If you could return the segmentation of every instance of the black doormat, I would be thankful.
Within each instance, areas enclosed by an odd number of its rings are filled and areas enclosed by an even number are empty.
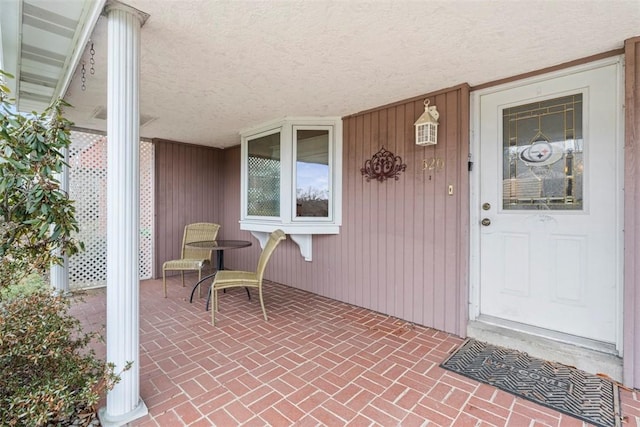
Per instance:
[[[600,427],[620,427],[620,416],[619,391],[617,385],[609,380],[572,367],[531,357],[528,354],[488,344],[469,338],[465,343],[443,362],[440,366],[446,369],[487,384],[539,404]]]

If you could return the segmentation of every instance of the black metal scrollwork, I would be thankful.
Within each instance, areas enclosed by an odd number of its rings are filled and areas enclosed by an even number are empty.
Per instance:
[[[367,181],[374,179],[382,182],[389,178],[395,178],[395,180],[399,180],[400,173],[405,171],[407,166],[406,164],[402,163],[402,158],[396,155],[382,147],[372,158],[365,161],[364,166],[361,170],[362,175],[365,176]]]

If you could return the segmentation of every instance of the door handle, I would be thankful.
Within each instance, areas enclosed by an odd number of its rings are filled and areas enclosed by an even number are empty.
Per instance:
[[[484,226],[488,226],[492,223],[491,222],[489,218],[483,218],[481,222],[482,225]]]

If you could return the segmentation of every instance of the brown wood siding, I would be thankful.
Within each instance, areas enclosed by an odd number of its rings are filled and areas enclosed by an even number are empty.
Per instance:
[[[466,333],[467,314],[468,224],[469,196],[467,164],[469,125],[469,86],[463,85],[429,96],[432,105],[436,105],[440,114],[439,141],[436,147],[421,147],[414,144],[414,123],[424,110],[423,101],[428,95],[346,117],[343,121],[343,223],[339,235],[313,235],[313,262],[304,261],[296,244],[289,239],[275,253],[267,269],[266,277],[277,282],[303,289],[331,298],[368,308],[415,323],[433,327],[462,336]],[[226,238],[241,238],[253,241],[254,247],[225,254],[226,265],[234,268],[254,269],[260,247],[250,233],[239,230],[240,206],[240,148],[236,147],[224,151],[225,183],[223,225]],[[408,169],[396,180],[366,182],[360,171],[365,161],[370,158],[383,146],[403,159]],[[422,170],[423,160],[434,157],[443,158],[444,169],[438,172]],[[455,189],[452,197],[447,194],[449,184]]]
[[[640,186],[638,182],[638,164],[640,157],[640,37],[636,37],[625,41],[625,195],[624,242],[625,246],[624,267],[624,331],[623,335],[624,343],[624,363],[623,370],[624,384],[636,388],[640,387],[640,265],[638,258],[640,252]]]
[[[225,267],[229,269],[234,269],[255,270],[257,263],[260,251],[259,243],[249,232],[240,230],[239,224],[240,216],[240,193],[241,189],[240,180],[240,166],[241,162],[240,157],[240,146],[235,147],[223,150],[224,158],[222,169],[225,179],[225,184],[223,190],[223,201],[221,205],[222,213],[222,227],[219,232],[219,235],[226,239],[239,240],[247,240],[252,242],[253,247],[245,249],[225,251]]]
[[[185,224],[196,222],[222,222],[222,199],[224,188],[224,175],[222,169],[223,151],[219,149],[192,145],[158,139],[154,139],[155,159],[155,221],[154,228],[155,242],[154,277],[162,277],[162,264],[167,260],[179,258]]]

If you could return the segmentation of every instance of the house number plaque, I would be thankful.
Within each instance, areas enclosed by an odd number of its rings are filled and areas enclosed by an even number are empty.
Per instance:
[[[425,159],[423,161],[423,170],[435,171],[436,172],[441,171],[444,167],[444,163],[445,165],[444,159],[440,157],[431,157],[433,158]]]

